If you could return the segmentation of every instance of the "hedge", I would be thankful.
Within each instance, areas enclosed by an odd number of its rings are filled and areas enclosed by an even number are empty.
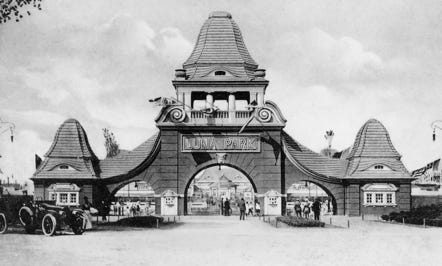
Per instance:
[[[435,226],[442,227],[442,205],[434,205],[433,205],[414,208],[410,211],[393,212],[387,215],[382,215],[381,218],[386,221],[394,221],[402,223],[403,222],[410,224],[415,224],[422,225],[425,218],[425,224],[431,226]]]
[[[325,223],[320,221],[303,218],[299,217],[285,216],[276,217],[277,221],[282,222],[289,225],[289,226],[298,227],[324,227],[325,225]]]

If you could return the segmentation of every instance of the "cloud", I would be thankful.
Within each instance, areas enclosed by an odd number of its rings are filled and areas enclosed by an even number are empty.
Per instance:
[[[38,153],[41,157],[49,148],[51,143],[47,141],[42,140],[37,132],[30,130],[18,130],[13,143],[10,142],[8,138],[2,137],[0,142],[2,149],[1,153],[2,157],[0,160],[0,167],[4,173],[2,177],[3,179],[7,176],[14,176],[14,178],[21,182],[31,177],[32,174],[35,170],[35,160],[34,155]]]
[[[348,36],[336,38],[322,30],[314,27],[313,29],[301,32],[289,32],[284,35],[277,41],[278,45],[275,49],[276,54],[287,62],[284,66],[288,66],[295,73],[297,81],[306,84],[314,84],[319,82],[327,84],[334,84],[352,81],[372,80],[378,77],[379,73],[383,71],[384,66],[384,62],[381,57],[374,52],[367,49],[358,41]]]

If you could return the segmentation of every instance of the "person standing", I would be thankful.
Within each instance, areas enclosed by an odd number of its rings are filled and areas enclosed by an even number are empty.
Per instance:
[[[260,205],[258,201],[256,201],[255,206],[255,212],[257,216],[260,216]]]
[[[240,220],[245,220],[245,216],[246,206],[245,202],[243,198],[241,198],[241,201],[240,199],[238,206],[239,204],[240,214]]]
[[[318,198],[316,198],[312,206],[312,208],[314,215],[314,220],[319,220],[321,208],[321,204]]]
[[[224,210],[225,216],[230,216],[230,203],[229,199],[226,198],[226,200],[224,204]]]
[[[302,217],[302,211],[301,204],[299,200],[296,200],[295,202],[294,209],[296,217]]]
[[[307,201],[304,206],[303,210],[304,216],[304,218],[308,219],[311,211],[310,207],[310,203]]]
[[[92,216],[90,211],[92,206],[90,202],[89,201],[87,196],[84,196],[84,202],[81,207],[85,214],[87,219],[86,220],[85,229],[91,229],[92,227]]]
[[[248,215],[252,215],[253,217],[253,206],[252,202],[249,202],[248,211]]]

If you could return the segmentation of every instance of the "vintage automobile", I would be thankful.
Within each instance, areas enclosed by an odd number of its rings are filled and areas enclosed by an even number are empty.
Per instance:
[[[28,202],[32,201],[32,197],[23,195],[24,196],[2,196],[0,199],[0,234],[5,233],[10,225],[15,225],[20,223],[18,215],[19,210],[22,206]]]
[[[71,210],[68,206],[64,207],[52,205],[45,202],[33,202],[21,207],[19,211],[19,218],[22,225],[24,226],[27,233],[34,233],[37,228],[40,228],[46,236],[53,236],[58,231],[64,230],[70,227],[75,235],[81,235],[85,230],[87,217],[83,210],[79,209],[75,209]]]

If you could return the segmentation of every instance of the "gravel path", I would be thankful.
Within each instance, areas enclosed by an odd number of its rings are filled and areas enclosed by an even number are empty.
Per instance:
[[[351,228],[340,227],[320,228],[294,228],[282,227],[276,228],[254,217],[240,222],[237,217],[213,217],[185,217],[177,224],[164,226],[160,229],[121,228],[101,227],[97,230],[88,232],[81,236],[66,234],[48,238],[40,234],[28,235],[19,232],[13,232],[0,236],[0,265],[175,265],[406,265],[439,265],[442,258],[442,228],[424,228],[364,221],[359,218],[351,219]],[[336,217],[336,221],[346,225],[347,217]]]

